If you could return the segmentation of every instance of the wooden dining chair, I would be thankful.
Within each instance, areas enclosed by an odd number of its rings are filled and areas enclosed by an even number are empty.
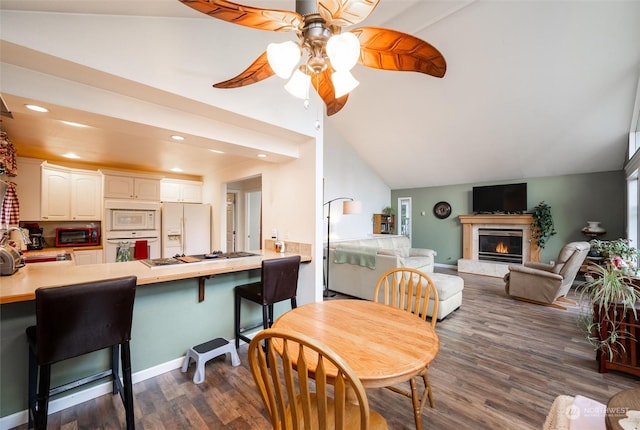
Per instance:
[[[388,428],[385,419],[375,411],[370,410],[365,390],[359,378],[346,362],[329,348],[310,337],[294,331],[271,328],[260,332],[251,340],[248,352],[250,368],[274,430],[383,430]],[[267,365],[267,355],[262,346],[262,341],[266,341],[269,360]]]
[[[431,314],[430,323],[434,330],[437,321],[438,309],[438,294],[435,284],[426,274],[416,269],[400,267],[388,270],[378,280],[374,293],[374,302],[379,302],[411,313],[426,321],[429,313]],[[412,399],[416,428],[420,429],[422,411],[428,397],[432,409],[435,405],[430,383],[428,377],[428,366],[417,376],[422,378],[424,385],[424,392],[420,396],[415,377],[410,380],[410,391],[396,386],[390,386],[386,388]]]

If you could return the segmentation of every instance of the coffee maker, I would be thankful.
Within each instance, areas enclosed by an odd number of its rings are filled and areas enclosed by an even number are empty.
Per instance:
[[[39,228],[36,224],[35,226],[26,226],[29,232],[29,238],[32,244],[28,244],[27,247],[28,250],[41,250],[45,243],[43,235],[43,228]]]

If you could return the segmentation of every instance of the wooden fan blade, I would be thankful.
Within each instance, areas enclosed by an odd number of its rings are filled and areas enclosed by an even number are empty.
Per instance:
[[[244,71],[234,78],[213,85],[213,87],[226,89],[231,88],[236,88],[256,83],[267,78],[271,77],[274,73],[269,64],[267,59],[266,50]]]
[[[357,24],[367,18],[377,5],[380,0],[318,0],[317,7],[319,13],[325,21],[331,25],[346,26]]]
[[[330,116],[340,111],[345,106],[348,99],[348,94],[336,99],[334,87],[331,78],[331,71],[329,67],[318,75],[312,75],[311,80],[314,87],[326,105],[327,116]]]
[[[443,77],[446,72],[446,61],[440,52],[434,47],[428,43],[411,35],[389,29],[373,27],[364,27],[350,30],[360,39],[361,51],[359,63],[365,66],[378,69],[397,71],[414,71],[427,74],[436,77]]]
[[[297,30],[303,19],[301,15],[293,11],[272,10],[241,5],[225,0],[179,0],[191,8],[215,18],[223,20],[228,22],[262,30],[277,31],[281,32],[288,31]]]

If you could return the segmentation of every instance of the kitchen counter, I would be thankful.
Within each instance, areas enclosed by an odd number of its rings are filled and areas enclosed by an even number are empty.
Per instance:
[[[27,415],[28,347],[25,330],[36,323],[34,294],[38,287],[52,287],[131,275],[138,277],[131,338],[132,369],[135,381],[140,381],[183,366],[185,350],[218,337],[234,339],[234,290],[236,286],[259,281],[261,260],[300,254],[305,264],[301,264],[298,291],[298,305],[315,300],[321,287],[316,281],[311,244],[288,245],[286,254],[277,253],[267,244],[268,250],[256,251],[257,256],[227,259],[218,259],[156,267],[149,267],[140,261],[84,265],[77,265],[62,261],[30,263],[12,275],[0,277],[0,339],[2,343],[0,350],[0,399],[0,428],[14,428],[24,423]],[[108,359],[109,351],[101,351],[73,360],[73,366],[54,366],[53,380],[72,380],[81,378],[83,370],[90,369],[101,371]],[[111,391],[111,384],[105,384],[58,399],[63,408]],[[261,307],[248,304],[243,311],[243,320],[248,326],[262,321]],[[290,304],[286,301],[275,305],[275,317],[290,309]],[[191,381],[192,373],[184,375],[186,381]]]
[[[272,250],[253,251],[257,256],[221,260],[215,259],[182,264],[151,268],[139,261],[86,265],[80,266],[70,265],[65,262],[30,263],[21,268],[13,275],[0,277],[0,304],[12,303],[35,300],[35,289],[43,287],[52,287],[82,283],[133,275],[137,276],[137,285],[145,285],[192,278],[209,277],[216,275],[250,270],[260,268],[262,260],[267,259],[281,258],[285,256],[297,255],[297,253],[278,253]],[[311,262],[311,255],[301,255],[301,262]],[[34,252],[44,252],[43,251],[29,251],[29,255]],[[52,248],[47,248],[49,254]]]
[[[93,250],[101,250],[104,248],[99,245],[95,246],[86,246],[64,247],[44,247],[38,250],[27,250],[21,251],[25,256],[47,254],[67,253],[71,253],[76,251]]]

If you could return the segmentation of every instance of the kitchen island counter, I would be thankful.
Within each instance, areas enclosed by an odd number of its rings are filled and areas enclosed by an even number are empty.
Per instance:
[[[314,301],[318,292],[310,244],[297,249],[292,245],[286,254],[277,253],[272,249],[256,251],[253,257],[208,260],[167,266],[149,267],[140,261],[86,265],[69,265],[64,262],[29,263],[10,276],[0,276],[0,298],[2,302],[0,314],[0,399],[0,428],[13,428],[25,423],[27,418],[28,346],[25,330],[36,323],[34,294],[37,288],[59,286],[133,275],[138,277],[131,338],[131,350],[133,378],[135,383],[183,366],[185,350],[218,337],[234,339],[234,289],[238,285],[259,281],[262,260],[298,255],[305,264],[301,264],[298,288],[299,304]],[[58,384],[81,378],[85,369],[101,371],[108,362],[109,352],[105,350],[60,365],[51,377]],[[110,392],[112,384],[106,383],[55,400],[50,407],[51,413]],[[251,303],[244,303],[242,313],[246,323],[252,325],[262,320],[261,306]],[[290,309],[288,301],[276,305],[274,310],[276,317]],[[191,371],[183,376],[189,382],[192,377]]]
[[[262,260],[267,259],[281,258],[285,256],[299,255],[295,253],[279,253],[272,250],[253,251],[260,255],[255,256],[220,260],[216,259],[151,268],[139,261],[97,264],[77,266],[61,265],[54,262],[50,263],[28,264],[10,276],[0,277],[0,304],[12,303],[35,300],[35,289],[43,287],[54,287],[89,282],[125,276],[136,276],[138,286],[192,278],[209,277],[222,274],[251,270],[260,268]],[[311,255],[301,255],[301,262],[306,263],[311,261]]]

